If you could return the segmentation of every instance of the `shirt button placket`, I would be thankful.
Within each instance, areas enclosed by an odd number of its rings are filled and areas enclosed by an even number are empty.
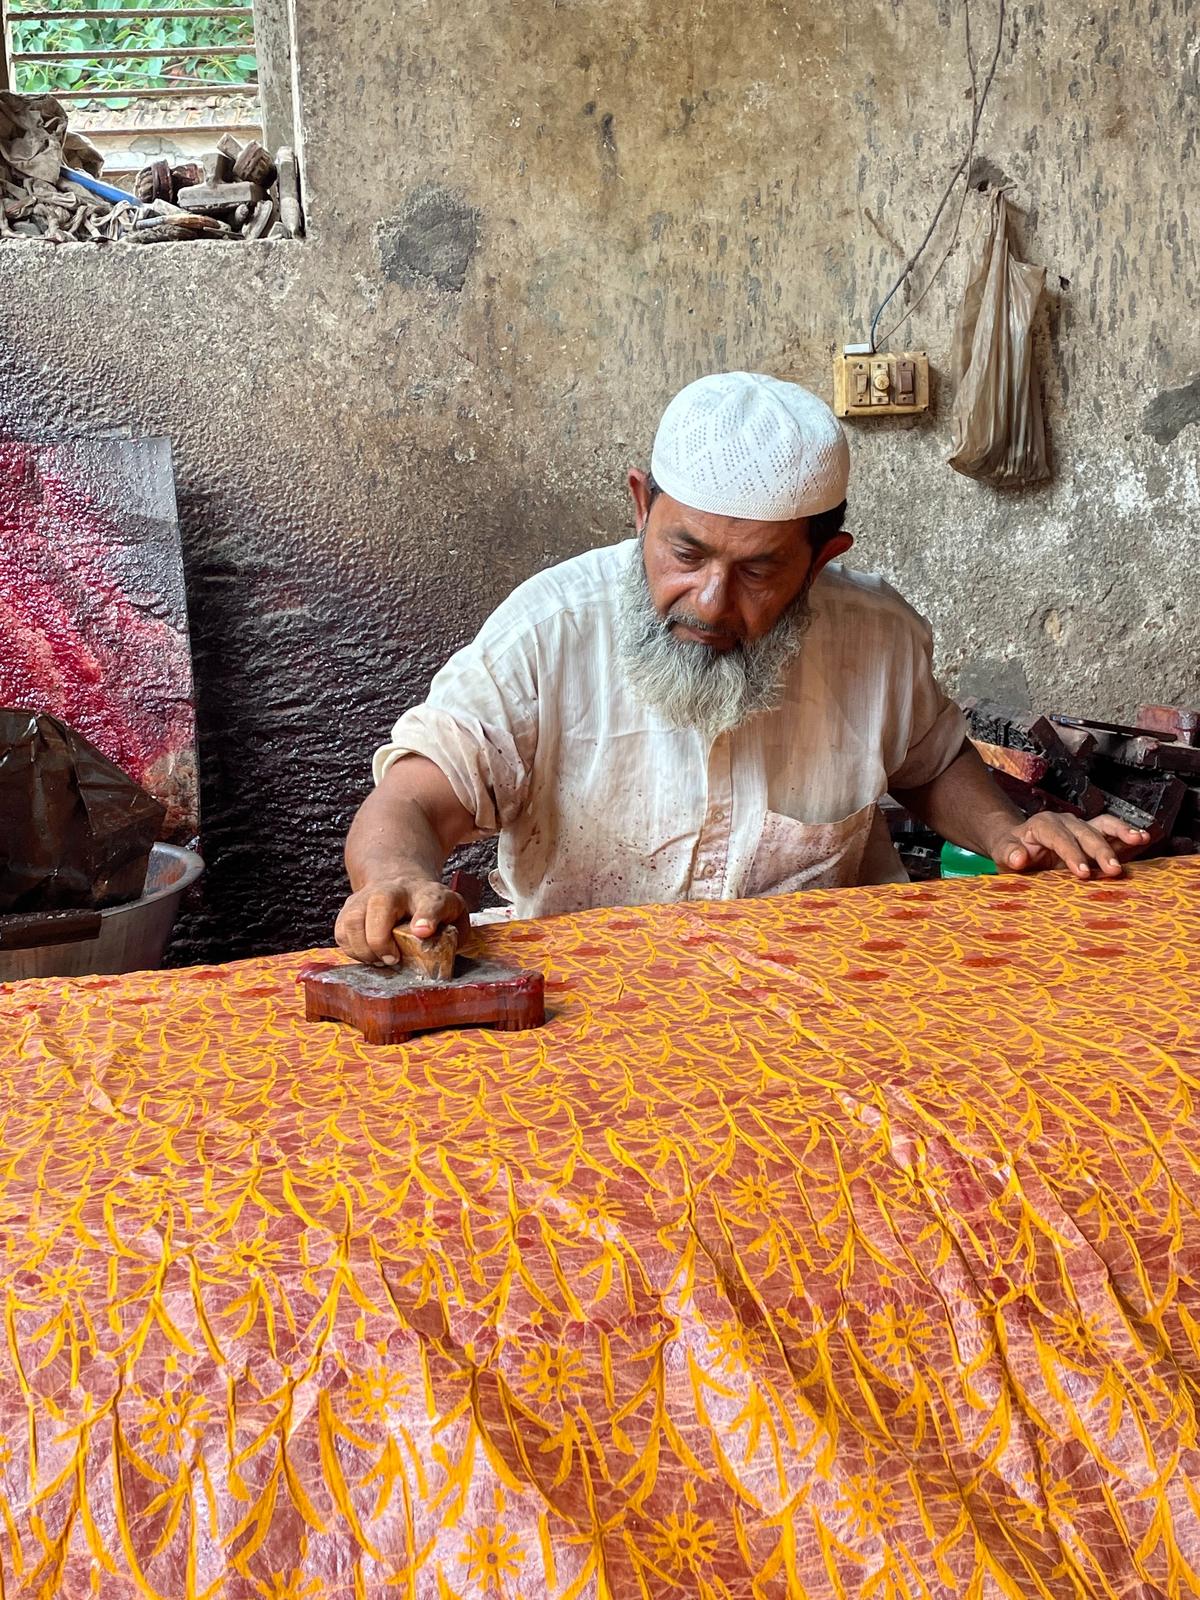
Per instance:
[[[726,733],[713,742],[709,755],[707,774],[707,808],[696,850],[692,893],[695,898],[719,899],[722,895],[730,845],[731,779],[731,735]]]

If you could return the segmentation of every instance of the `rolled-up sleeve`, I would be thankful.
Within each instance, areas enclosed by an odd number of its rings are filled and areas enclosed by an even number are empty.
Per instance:
[[[907,689],[909,717],[898,719],[908,730],[907,747],[893,752],[894,765],[889,772],[889,789],[893,791],[920,788],[933,781],[952,764],[959,754],[968,735],[966,720],[962,711],[939,687],[933,672],[933,639],[928,623],[914,614],[914,621],[920,624],[912,632]]]
[[[492,834],[510,823],[524,802],[537,743],[537,673],[533,652],[510,634],[498,647],[484,633],[450,660],[433,680],[426,702],[404,713],[394,727],[391,739],[373,754],[373,775],[377,785],[395,762],[410,754],[425,756],[442,770],[459,801],[473,815],[478,835]]]

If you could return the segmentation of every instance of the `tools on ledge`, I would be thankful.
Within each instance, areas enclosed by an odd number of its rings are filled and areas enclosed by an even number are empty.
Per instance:
[[[296,156],[288,146],[280,149],[274,159],[257,140],[242,145],[229,134],[223,135],[205,168],[191,162],[173,168],[164,160],[155,161],[138,173],[133,186],[143,209],[134,222],[130,237],[138,242],[162,242],[199,236],[237,238],[247,241],[299,237],[303,232]]]
[[[227,133],[205,162],[154,160],[138,172],[132,184],[113,184],[102,177],[104,157],[87,139],[69,131],[66,109],[53,95],[30,95],[2,92],[0,96],[0,239],[38,238],[54,244],[118,241],[150,243],[205,239],[246,240],[298,238],[304,231],[297,158],[291,147],[282,147],[273,158],[257,140],[241,144]]]

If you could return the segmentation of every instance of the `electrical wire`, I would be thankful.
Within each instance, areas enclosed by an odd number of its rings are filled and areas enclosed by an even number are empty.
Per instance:
[[[941,198],[925,235],[874,314],[870,331],[870,347],[873,354],[877,348],[877,329],[884,310],[915,267],[932,238],[945,207],[960,177],[968,170],[975,151],[978,130],[1002,49],[1006,12],[1006,0],[1000,0],[995,50],[981,93],[977,94],[977,70],[972,51],[970,29],[970,0],[964,0],[967,60],[972,89],[972,117],[968,145]],[[949,246],[919,295],[902,318],[890,328],[884,338],[889,339],[917,308],[940,273],[956,244],[969,185],[965,185]]]

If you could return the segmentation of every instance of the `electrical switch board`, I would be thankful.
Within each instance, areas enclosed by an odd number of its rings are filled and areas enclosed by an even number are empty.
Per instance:
[[[840,417],[855,417],[917,414],[929,408],[929,366],[926,351],[880,352],[837,354],[834,358],[834,412]]]

